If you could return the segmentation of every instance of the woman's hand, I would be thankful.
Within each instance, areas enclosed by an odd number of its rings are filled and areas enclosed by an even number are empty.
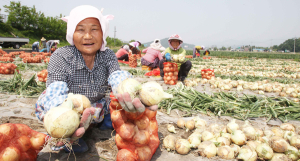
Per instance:
[[[148,108],[149,110],[156,111],[158,108],[158,106],[156,105],[148,107],[146,107],[143,105],[139,98],[135,98],[132,100],[129,94],[129,93],[125,92],[127,93],[121,94],[117,94],[117,98],[119,102],[124,109],[125,111],[130,112],[144,112],[145,110],[145,108]]]

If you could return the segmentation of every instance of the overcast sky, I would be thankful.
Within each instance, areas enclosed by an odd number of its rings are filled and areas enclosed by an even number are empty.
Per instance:
[[[104,8],[103,15],[111,14],[115,16],[114,20],[110,21],[110,37],[114,37],[114,27],[116,27],[116,38],[126,41],[134,39],[145,43],[153,40],[157,38],[162,39],[176,33],[180,35],[185,43],[208,46],[215,45],[219,47],[226,46],[248,45],[265,46],[278,45],[288,39],[295,37],[300,37],[300,0],[150,0],[75,0],[50,0],[46,1],[42,0],[20,0],[21,4],[32,7],[33,5],[47,16],[59,16],[59,14],[68,15],[73,8],[80,5],[93,5],[99,9]],[[4,13],[3,5],[9,5],[9,0],[0,0],[0,5],[2,9],[1,13]]]

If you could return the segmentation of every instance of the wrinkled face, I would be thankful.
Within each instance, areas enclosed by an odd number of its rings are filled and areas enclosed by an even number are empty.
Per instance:
[[[170,42],[171,46],[175,49],[177,49],[180,44],[180,40],[171,40]]]
[[[96,55],[97,51],[101,48],[103,40],[103,34],[101,26],[99,20],[95,18],[87,18],[83,20],[76,26],[76,27],[73,37],[74,44],[76,47],[82,54],[87,55]]]

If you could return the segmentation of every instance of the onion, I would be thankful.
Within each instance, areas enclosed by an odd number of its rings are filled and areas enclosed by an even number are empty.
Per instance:
[[[291,131],[295,132],[295,128],[292,124],[288,123],[284,123],[280,125],[280,128],[283,130],[287,131]]]
[[[284,133],[285,132],[281,129],[277,127],[274,127],[270,130],[272,130],[273,133],[274,131],[275,136],[283,137]]]
[[[270,139],[269,143],[271,147],[275,152],[279,152],[279,153],[287,151],[289,144],[282,138],[278,136],[274,136]]]
[[[169,124],[167,126],[168,131],[172,133],[176,133],[175,128],[173,125]]]
[[[135,130],[136,131],[135,129],[134,131],[135,125],[129,122],[125,122],[127,123],[122,124],[119,128],[120,133],[118,134],[125,140],[131,140],[135,134]]]
[[[148,128],[146,127],[149,127],[150,122],[148,117],[145,115],[143,115],[140,119],[134,120],[134,124],[138,127],[139,130],[144,130]],[[121,122],[123,123],[121,124],[118,126],[117,124],[117,128],[118,127],[125,123],[127,121],[125,120]],[[116,110],[110,115],[112,116],[115,111],[119,111],[117,110]],[[112,119],[113,121],[113,117],[111,117]]]
[[[202,138],[201,136],[202,141],[207,141],[213,139],[215,137],[214,134],[208,131],[204,131],[202,134]]]
[[[250,150],[254,150],[254,152],[257,146],[258,145],[262,143],[259,141],[248,141],[246,145],[252,149]]]
[[[205,131],[205,128],[195,128],[197,129],[193,132],[197,132],[201,134]]]
[[[150,81],[152,82],[149,82],[142,84],[141,88],[139,92],[139,96],[142,102],[143,103],[148,106],[151,106],[156,105],[161,101],[164,99],[171,98],[174,96],[170,94],[164,92],[162,86],[160,86],[160,84],[154,81]]]
[[[298,149],[292,146],[289,146],[287,151],[284,153],[288,156],[287,157],[294,161],[296,161],[299,157]]]
[[[82,114],[83,112],[86,108],[90,108],[91,106],[91,104],[89,100],[86,96],[80,94],[76,94],[70,93],[68,95],[68,99],[71,99],[74,107],[74,109],[72,109],[78,113]]]
[[[227,126],[226,127],[228,132],[230,133],[234,132],[234,131],[239,129],[239,125],[234,122],[237,120],[233,119],[227,124]]]
[[[125,161],[123,160],[130,161],[136,161],[137,159],[137,158],[134,153],[129,150],[125,149],[121,149],[117,154],[117,161]]]
[[[176,139],[173,135],[169,135],[165,137],[163,141],[163,147],[167,149],[167,151],[175,150],[175,147]]]
[[[290,140],[290,142],[291,146],[293,146],[299,149],[300,147],[300,135],[294,135],[296,136],[292,136]]]
[[[63,104],[57,107],[53,108],[50,109],[46,114],[44,118],[44,126],[46,130],[52,137],[57,138],[67,138],[71,136],[75,131],[78,127],[80,123],[80,118],[78,113],[73,110],[73,104],[71,100],[67,99]]]
[[[150,161],[152,157],[152,153],[150,147],[148,146],[144,146],[142,147],[136,147],[136,152],[137,150],[138,157],[140,161]]]
[[[234,151],[228,146],[222,146],[218,148],[217,153],[218,156],[223,159],[233,159],[234,157]]]
[[[215,133],[213,134],[217,137],[220,137],[221,135],[221,133],[226,133],[227,131],[225,126],[221,125],[219,125],[215,123],[216,124],[211,124],[208,128],[208,130],[213,133]]]
[[[242,146],[244,147],[240,148],[238,157],[236,158],[239,159],[246,161],[256,161],[257,159],[257,155],[256,151],[251,149],[251,148],[247,146]]]
[[[206,127],[206,123],[207,125],[206,121],[198,117],[196,117],[192,119],[195,121],[195,128],[202,128]]]
[[[194,120],[190,120],[185,123],[186,131],[187,133],[189,130],[193,130],[195,127],[195,121]]]
[[[136,80],[132,78],[128,78],[124,80],[119,84],[117,91],[120,94],[124,94],[122,93],[128,92],[131,97],[132,101],[135,98],[137,94],[141,87],[141,83],[140,83]]]
[[[133,142],[136,146],[140,146],[147,145],[149,143],[150,139],[150,133],[149,135],[148,131],[144,130],[137,130],[137,131],[133,138]]]
[[[2,152],[0,156],[0,160],[3,161],[1,160],[6,161],[19,161],[20,157],[21,157],[20,154],[21,154],[19,150],[15,147],[8,147],[6,148],[5,148]]]
[[[261,137],[265,136],[264,135],[263,131],[261,129],[255,128],[256,132],[256,136]]]
[[[292,138],[291,137],[296,135],[296,133],[292,131],[285,131],[284,133],[284,137],[283,138],[287,141],[288,141]]]
[[[197,148],[201,142],[201,133],[195,132],[193,133],[189,136],[188,141],[190,142],[191,148]]]
[[[235,130],[231,135],[231,141],[236,144],[241,146],[242,145],[246,144],[246,139],[247,141],[246,135],[240,130]]]
[[[179,119],[177,122],[177,126],[180,128],[184,128],[185,126],[185,121],[183,119]]]
[[[178,153],[183,155],[187,154],[190,150],[191,145],[190,145],[189,141],[188,141],[184,139],[180,139],[178,140],[177,140],[175,145],[175,149]]]
[[[260,144],[256,147],[256,151],[259,157],[265,159],[265,160],[270,159],[273,157],[273,151],[271,147],[266,143],[261,143],[263,144]]]
[[[275,133],[273,131],[269,130],[266,130],[265,129],[264,134],[267,138],[272,138],[270,137],[275,136]]]
[[[23,152],[27,151],[31,146],[30,139],[26,136],[20,136],[17,141],[18,141],[18,143],[21,149],[19,149]]]
[[[230,140],[227,138],[223,137],[219,137],[215,140],[220,143],[220,146],[229,146],[230,144]]]
[[[285,154],[275,153],[274,154],[271,160],[269,161],[289,161],[289,159]]]
[[[45,139],[46,135],[42,133],[35,132],[31,137],[30,139],[31,147],[35,150],[40,150],[42,149],[45,142]]]
[[[256,136],[256,130],[250,125],[248,120],[246,120],[244,126],[243,124],[242,130],[246,136],[248,140],[255,140]]]
[[[221,133],[221,137],[225,137],[226,138],[230,141],[231,141],[231,134],[227,133]]]
[[[241,147],[235,144],[231,144],[230,147],[234,152],[235,156],[237,156],[239,152],[240,148]]]
[[[201,143],[200,144],[198,147],[198,152],[201,156],[209,158],[216,156],[217,150],[217,149],[214,143],[210,141],[205,141]]]

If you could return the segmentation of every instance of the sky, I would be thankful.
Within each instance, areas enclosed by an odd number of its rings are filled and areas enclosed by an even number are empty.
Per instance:
[[[103,15],[115,15],[114,20],[110,21],[110,27],[109,36],[114,38],[114,28],[116,28],[116,38],[123,40],[123,41],[138,40],[143,43],[152,41],[157,38],[162,39],[170,36],[173,34],[179,34],[185,43],[208,46],[227,47],[231,46],[250,45],[269,47],[273,45],[278,45],[288,39],[296,37],[300,38],[300,0],[150,0],[105,0],[54,0],[48,1],[26,0],[19,0],[21,4],[31,7],[35,5],[36,9],[42,12],[47,16],[69,15],[70,11],[74,8],[80,5],[92,5],[99,9],[104,8]],[[3,6],[9,4],[9,0],[0,0],[1,14],[5,14]]]

